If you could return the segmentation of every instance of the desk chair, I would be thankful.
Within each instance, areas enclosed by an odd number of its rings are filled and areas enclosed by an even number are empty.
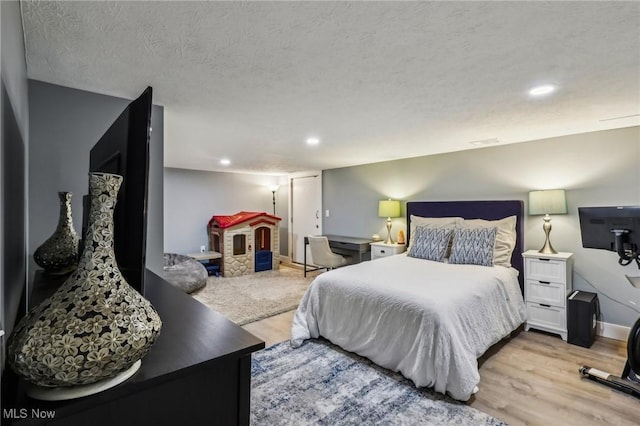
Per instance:
[[[326,236],[310,236],[308,238],[309,245],[313,264],[328,270],[343,266],[347,263],[345,258],[338,254],[332,252]]]

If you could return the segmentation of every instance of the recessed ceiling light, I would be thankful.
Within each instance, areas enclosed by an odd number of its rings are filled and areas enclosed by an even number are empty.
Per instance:
[[[542,85],[534,87],[529,90],[529,95],[536,97],[547,95],[555,91],[556,87],[553,85],[547,84],[549,85]]]
[[[231,164],[231,161],[229,159],[225,158],[224,158],[220,160],[220,164],[226,166]]]
[[[306,143],[310,145],[315,145],[319,144],[320,140],[318,138],[314,137],[309,137],[311,138],[307,138]]]

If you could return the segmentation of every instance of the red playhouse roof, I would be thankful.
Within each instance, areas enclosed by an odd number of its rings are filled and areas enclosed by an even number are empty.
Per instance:
[[[232,215],[213,215],[208,224],[210,226],[217,222],[219,228],[224,229],[252,220],[254,223],[257,218],[258,222],[271,220],[280,222],[281,218],[264,212],[248,212],[242,211]]]

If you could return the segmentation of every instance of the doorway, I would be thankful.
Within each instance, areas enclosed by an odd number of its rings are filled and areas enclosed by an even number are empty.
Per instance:
[[[304,241],[304,237],[308,235],[317,235],[322,233],[322,183],[321,172],[309,172],[290,175],[290,238],[291,258],[294,263],[304,263],[304,251],[307,250],[307,258],[310,258],[308,246],[305,248]]]

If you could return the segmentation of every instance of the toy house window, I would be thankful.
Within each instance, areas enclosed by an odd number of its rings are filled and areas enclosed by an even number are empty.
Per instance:
[[[233,236],[233,255],[241,255],[246,254],[246,236],[242,234],[238,234]]]

